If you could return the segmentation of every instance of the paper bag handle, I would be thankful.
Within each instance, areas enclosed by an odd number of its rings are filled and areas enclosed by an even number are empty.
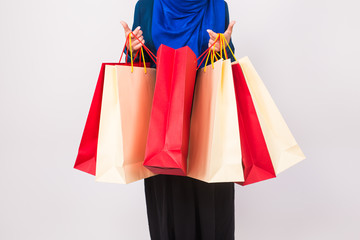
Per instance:
[[[224,35],[225,34],[219,33],[213,44],[206,50],[201,54],[197,60],[197,61],[201,58],[203,58],[199,65],[198,65],[197,69],[199,69],[204,60],[206,59],[204,70],[206,73],[206,67],[210,56],[211,54],[211,60],[212,66],[214,69],[214,57],[217,61],[218,60],[217,56],[220,58],[224,59],[228,59],[226,48],[227,47],[228,47],[234,58],[236,61],[236,58],[231,48]],[[215,51],[215,45],[217,42],[218,40],[220,44],[220,55],[219,53]],[[223,55],[223,51],[224,53],[224,58]]]
[[[133,72],[133,62],[135,58],[136,60],[137,55],[141,52],[141,56],[139,58],[139,67],[141,64],[141,57],[143,60],[145,72],[146,74],[146,67],[144,53],[143,48],[147,52],[150,57],[154,62],[156,65],[156,57],[138,38],[133,32],[130,32],[127,37],[123,48],[122,53],[120,57],[119,63],[120,63],[124,53],[127,43],[129,43],[129,48],[127,48],[127,55],[130,50],[131,68],[131,72]],[[131,49],[132,49],[131,36],[133,36],[140,42],[142,46],[141,45],[140,51],[139,49],[133,58],[133,53]],[[128,58],[125,58],[126,60],[125,60],[127,64],[127,59]]]

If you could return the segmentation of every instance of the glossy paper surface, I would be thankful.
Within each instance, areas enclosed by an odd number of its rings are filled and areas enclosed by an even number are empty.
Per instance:
[[[235,182],[244,181],[238,120],[235,94],[230,60],[220,60],[214,63],[214,68],[207,66],[205,73],[203,68],[199,70],[196,82],[191,119],[188,167],[188,176],[194,178],[207,182]]]
[[[95,175],[96,169],[96,155],[98,139],[98,135],[100,116],[102,100],[102,96],[104,80],[105,66],[108,65],[113,65],[117,63],[102,63],[101,67],[93,97],[88,115],[83,133],[79,148],[77,157],[74,166],[74,168],[90,174]]]
[[[196,56],[189,47],[185,47],[175,50],[162,44],[158,50],[157,59],[157,66],[156,83],[150,121],[149,131],[146,148],[146,153],[144,165],[153,172],[159,174],[181,175],[186,176],[190,121],[190,117],[196,73]]]
[[[238,184],[246,185],[262,181],[267,179],[276,177],[272,163],[256,112],[251,95],[241,68],[240,64],[236,62],[232,66],[237,103],[239,128],[240,128],[240,134],[242,154],[242,159],[244,170],[245,181]]]
[[[129,183],[152,176],[154,174],[144,167],[143,164],[150,115],[155,83],[155,69],[147,69],[146,75],[143,67],[134,67],[133,73],[130,66],[111,66],[107,65],[105,71],[105,76],[103,92],[99,132],[96,171],[96,181],[118,183]]]
[[[239,60],[242,69],[248,86],[253,100],[260,123],[266,142],[276,174],[278,174],[299,162],[305,159],[304,155],[289,129],[279,110],[275,104],[270,94],[247,56]]]

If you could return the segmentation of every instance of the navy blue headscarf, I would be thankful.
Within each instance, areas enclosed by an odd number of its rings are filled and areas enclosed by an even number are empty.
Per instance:
[[[192,49],[197,56],[198,56],[208,48],[209,35],[206,29],[210,29],[216,32],[223,32],[225,27],[225,5],[224,0],[154,0],[152,27],[152,39],[157,50],[161,44],[163,44],[176,49],[187,45]]]

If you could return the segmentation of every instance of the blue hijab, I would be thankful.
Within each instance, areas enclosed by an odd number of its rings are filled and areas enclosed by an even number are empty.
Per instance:
[[[216,32],[223,32],[225,27],[225,5],[224,0],[154,0],[152,26],[152,39],[157,50],[161,44],[163,44],[176,49],[187,45],[192,49],[197,57],[208,48],[209,35],[206,29],[210,29]]]

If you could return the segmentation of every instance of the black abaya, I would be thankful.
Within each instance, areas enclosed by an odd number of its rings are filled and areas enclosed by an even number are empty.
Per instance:
[[[187,177],[163,175],[158,175],[145,180],[145,189],[149,227],[152,240],[234,240],[234,183],[207,183]]]

